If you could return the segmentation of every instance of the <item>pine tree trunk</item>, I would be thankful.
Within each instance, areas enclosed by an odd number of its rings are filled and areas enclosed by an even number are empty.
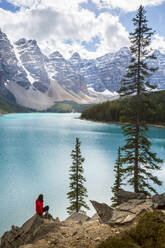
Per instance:
[[[134,192],[138,193],[139,192],[138,185],[138,173],[139,169],[138,168],[139,152],[138,146],[139,140],[139,111],[137,111],[136,120],[136,131],[135,146],[135,157],[134,172]]]
[[[78,161],[77,162],[76,167],[77,172],[76,170],[76,212],[78,213],[79,212],[78,205]],[[78,155],[78,151],[76,151],[77,155],[77,160],[78,160]]]
[[[140,72],[141,52],[140,54],[141,48],[141,19],[142,17],[140,12],[139,25],[139,29],[138,46],[138,73],[137,77],[138,81],[137,94],[137,104],[136,121],[136,129],[135,146],[135,156],[134,173],[134,192],[138,193],[139,191],[138,173],[139,173],[138,163],[139,159],[139,134],[140,118],[139,105],[140,101],[139,97],[141,92],[140,91]]]

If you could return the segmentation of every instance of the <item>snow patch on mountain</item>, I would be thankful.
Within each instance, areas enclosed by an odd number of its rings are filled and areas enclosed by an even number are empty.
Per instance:
[[[41,51],[36,41],[37,40],[27,40],[23,38],[14,43],[15,44],[16,50],[19,55],[20,61],[21,59],[22,64],[26,70],[27,71],[28,71],[30,76],[33,78],[35,83],[37,82],[40,83],[47,84],[47,86],[50,82],[47,72],[45,68],[45,63],[47,59],[47,58]]]
[[[25,67],[22,62],[20,58],[20,55],[18,51],[17,50],[17,49],[14,44],[12,44],[13,46],[14,51],[17,59],[18,61],[18,66],[21,66],[24,70],[26,73],[28,79],[31,84],[32,84],[36,81],[35,80],[30,74],[30,73]]]
[[[99,94],[105,96],[118,96],[120,95],[116,92],[112,92],[107,89],[101,92],[95,91],[93,88],[89,87],[88,86],[88,90],[92,92],[93,93]]]

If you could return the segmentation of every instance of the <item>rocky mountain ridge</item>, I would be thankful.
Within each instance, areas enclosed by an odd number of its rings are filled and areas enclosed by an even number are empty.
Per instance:
[[[117,95],[116,91],[121,87],[121,80],[129,63],[130,57],[130,53],[129,49],[125,47],[114,53],[110,53],[95,59],[82,59],[80,55],[77,52],[72,55],[70,59],[65,59],[58,51],[54,52],[48,56],[44,55],[35,40],[27,40],[23,38],[13,44],[1,30],[0,33],[0,94],[10,101],[14,101],[23,106],[39,110],[43,110],[52,106],[54,102],[67,100],[82,103],[96,103],[115,98]],[[157,49],[155,52],[158,58],[155,66],[159,66],[159,69],[150,80],[158,85],[158,90],[165,89],[165,55],[160,53]]]

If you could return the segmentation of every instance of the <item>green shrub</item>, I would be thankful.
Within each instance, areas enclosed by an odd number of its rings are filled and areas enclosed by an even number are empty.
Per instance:
[[[155,211],[153,212],[147,213],[142,217],[140,219],[136,227],[136,231],[134,233],[134,240],[135,240],[144,248],[165,248],[165,215],[160,211]]]
[[[98,248],[142,248],[136,244],[135,243],[133,239],[128,235],[120,235],[122,236],[118,236],[107,239],[107,240],[98,246]]]
[[[156,211],[152,212],[146,213],[139,219],[139,221],[137,225],[136,228],[131,230],[126,233],[112,237],[108,239],[104,242],[99,245],[98,248],[165,248],[165,215],[160,211]]]

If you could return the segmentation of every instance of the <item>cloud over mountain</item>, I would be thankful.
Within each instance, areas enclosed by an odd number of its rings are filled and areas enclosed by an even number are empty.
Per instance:
[[[55,50],[57,50],[63,54],[68,59],[72,53],[76,51],[84,58],[95,58],[109,52],[114,52],[125,46],[129,46],[128,33],[127,29],[122,23],[118,12],[114,12],[117,8],[126,12],[134,11],[139,7],[139,3],[145,6],[153,6],[158,5],[164,2],[164,0],[102,0],[55,0],[56,1],[48,0],[6,0],[11,4],[18,7],[16,12],[0,8],[0,21],[2,30],[8,35],[13,42],[23,37],[27,39],[36,39],[44,53],[49,54]],[[159,49],[161,45],[165,48],[165,44],[159,40]],[[154,48],[156,48],[156,41],[154,44]]]

